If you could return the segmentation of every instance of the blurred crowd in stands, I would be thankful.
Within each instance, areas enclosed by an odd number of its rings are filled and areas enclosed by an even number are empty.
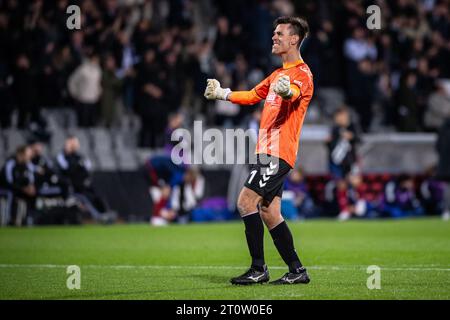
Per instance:
[[[323,217],[335,217],[343,221],[353,218],[372,218],[389,217],[396,218],[441,215],[447,221],[450,217],[450,119],[446,121],[439,133],[436,145],[439,162],[421,175],[397,174],[363,174],[360,169],[357,148],[360,134],[351,121],[351,112],[346,106],[336,109],[332,130],[327,143],[329,151],[329,174],[320,176],[306,175],[300,165],[293,169],[285,182],[281,205],[282,214],[287,219],[301,219]],[[7,159],[0,171],[0,225],[69,224],[78,224],[88,221],[100,223],[111,223],[117,221],[118,215],[93,186],[90,160],[81,151],[79,138],[69,135],[55,157],[48,157],[44,143],[39,140],[30,140],[27,145],[19,146],[14,155]],[[206,186],[219,183],[214,175],[207,181],[198,167],[190,165],[176,165],[170,156],[175,145],[167,141],[163,152],[150,157],[144,165],[149,184],[140,190],[133,190],[145,195],[152,204],[149,214],[151,225],[160,226],[175,222],[180,223],[229,220],[238,217],[224,196],[206,196]],[[182,116],[170,116],[170,127],[173,131],[183,123]],[[232,166],[248,170],[248,165]],[[232,186],[231,179],[227,183]]]
[[[109,209],[108,205],[96,192],[92,186],[92,176],[90,160],[80,153],[80,143],[77,137],[69,136],[65,141],[64,145],[54,159],[48,158],[45,154],[45,144],[38,140],[31,140],[28,144],[18,147],[14,155],[7,159],[0,171],[0,225],[13,225],[18,226],[40,224],[79,224],[87,220],[104,223],[113,222],[117,219],[117,214]]]
[[[344,102],[359,116],[358,123],[364,132],[389,129],[400,131],[436,131],[450,114],[449,78],[450,72],[450,6],[449,0],[415,0],[373,1],[352,0],[326,1],[257,0],[252,1],[128,0],[33,1],[1,0],[0,5],[0,93],[0,123],[2,128],[10,127],[12,111],[18,110],[17,126],[24,129],[32,123],[45,123],[40,114],[41,108],[72,106],[76,112],[79,125],[83,127],[102,125],[109,127],[117,124],[123,114],[137,114],[142,122],[140,146],[157,147],[163,144],[162,138],[169,114],[180,111],[188,115],[187,123],[196,118],[204,119],[211,125],[238,125],[251,112],[251,108],[240,108],[224,102],[206,102],[202,96],[206,77],[217,77],[225,87],[236,89],[250,89],[281,63],[277,58],[271,56],[272,21],[278,16],[296,14],[306,17],[311,26],[311,34],[303,44],[302,55],[313,71],[316,91],[308,120],[329,123],[336,108]],[[369,30],[366,26],[367,17],[366,8],[374,3],[381,8],[381,30]],[[81,30],[70,30],[65,26],[69,15],[65,10],[74,3],[81,8]]]
[[[355,148],[361,133],[394,131],[409,132],[445,130],[444,122],[450,114],[450,0],[337,0],[291,0],[212,1],[208,0],[116,0],[42,1],[0,0],[0,128],[41,129],[41,138],[46,136],[46,121],[41,112],[43,108],[70,107],[76,113],[78,126],[87,128],[101,126],[113,129],[124,124],[125,119],[140,118],[139,147],[171,149],[168,137],[175,128],[192,124],[194,120],[204,120],[207,125],[229,127],[237,126],[256,127],[258,122],[254,107],[241,107],[222,101],[208,102],[203,97],[206,79],[212,77],[234,90],[250,89],[281,64],[278,58],[271,56],[272,22],[279,15],[299,15],[307,18],[312,31],[302,45],[302,55],[314,74],[315,96],[307,116],[307,122],[334,125],[328,144],[330,169],[333,179],[327,190],[334,190],[332,198],[342,219],[369,212],[374,205],[371,201],[361,205],[361,175],[353,169],[356,161]],[[152,159],[149,173],[160,165],[174,175],[176,182],[153,183],[159,187],[153,193],[157,213],[166,220],[182,219],[202,199],[202,175],[194,168],[171,168],[165,159]],[[304,185],[302,172],[295,169],[286,185],[286,211],[306,216],[320,214],[317,201]],[[390,211],[392,216],[400,216],[394,204],[397,198],[410,214],[422,214],[411,192],[411,177],[402,176],[394,181],[396,185],[384,199],[382,212]],[[373,3],[381,8],[381,30],[369,30],[366,26],[367,17],[366,8]],[[69,30],[65,24],[70,15],[65,10],[73,3],[81,8],[81,30]],[[13,160],[18,171],[25,173],[31,160],[28,146],[18,150]],[[25,183],[15,190],[25,199],[39,193],[39,182],[32,188]],[[66,194],[78,194],[76,184],[67,182],[60,186],[64,199],[71,198]],[[430,186],[435,186],[438,199],[444,193],[438,185],[427,180]],[[219,199],[202,207],[223,207]],[[168,205],[169,198],[175,195],[177,200]],[[87,199],[99,206],[99,200]],[[125,125],[136,126],[132,120]],[[89,199],[92,192],[84,190]],[[65,170],[60,166],[59,175]]]
[[[387,216],[397,218],[412,216],[421,216],[427,214],[441,214],[447,221],[450,217],[450,139],[448,135],[450,127],[450,118],[443,119],[444,123],[440,128],[435,148],[438,155],[438,162],[420,175],[400,174],[392,175],[388,173],[382,174],[369,174],[363,175],[357,150],[360,134],[353,123],[350,110],[346,107],[339,107],[334,114],[334,121],[328,141],[329,169],[330,174],[323,189],[323,202],[328,214],[337,215],[340,220],[347,220],[354,216],[365,217],[378,217]],[[285,186],[289,189],[289,183]]]
[[[399,218],[441,215],[444,220],[450,220],[450,117],[444,124],[439,132],[436,146],[439,161],[421,174],[362,173],[357,149],[361,133],[356,129],[351,116],[351,110],[344,106],[336,109],[331,132],[327,142],[328,152],[329,175],[306,175],[301,165],[293,169],[285,181],[281,204],[282,215],[287,219],[301,219],[323,217],[336,217],[342,221],[352,218]],[[204,198],[205,180],[198,168],[192,166],[176,165],[171,159],[171,144],[166,144],[165,153],[151,158],[146,162],[146,169],[151,181],[151,195],[154,203],[153,214],[151,222],[155,225],[164,225],[172,222],[207,221],[226,220],[237,216],[232,212],[231,205],[219,197]],[[232,171],[236,170],[237,174],[245,177],[244,170],[249,166],[235,165]],[[181,119],[176,122],[172,118],[171,122],[174,128]],[[233,183],[229,180],[229,190],[233,188]],[[256,111],[253,116],[255,120],[259,117]],[[251,125],[247,127],[258,129]],[[208,183],[217,183],[215,180]]]

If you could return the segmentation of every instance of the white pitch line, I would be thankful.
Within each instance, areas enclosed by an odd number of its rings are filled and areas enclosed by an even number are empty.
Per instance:
[[[185,266],[181,265],[78,265],[82,268],[103,269],[105,268],[110,269],[245,269],[245,266],[221,266],[219,265],[215,266],[201,265],[197,266],[193,265],[189,265]],[[316,270],[329,270],[333,271],[348,270],[366,270],[368,266],[358,265],[324,265],[320,266],[306,266],[307,269]],[[450,268],[436,267],[429,267],[425,265],[424,266],[404,267],[386,267],[380,266],[381,270],[396,271],[450,271]],[[57,268],[67,268],[68,265],[58,264],[0,264],[0,268],[50,268],[48,269]],[[269,269],[284,270],[288,267],[282,266],[273,266]]]

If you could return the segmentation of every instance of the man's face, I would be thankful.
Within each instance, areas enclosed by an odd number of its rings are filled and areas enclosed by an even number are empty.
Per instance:
[[[76,138],[72,138],[67,140],[66,141],[65,146],[64,150],[65,148],[66,153],[73,153],[78,151],[80,147],[79,140]]]
[[[345,111],[338,113],[335,118],[335,121],[337,125],[342,126],[346,126],[350,125],[350,118],[348,112],[343,112]]]
[[[295,34],[292,34],[291,26],[288,24],[280,24],[275,28],[272,39],[273,40],[272,53],[276,55],[281,55],[287,52],[293,48],[297,49],[297,45],[299,38],[299,36]]]
[[[35,143],[31,146],[32,154],[33,152],[33,157],[36,156],[41,156],[43,153],[44,152],[44,148],[43,144],[38,142],[39,143]]]
[[[22,164],[25,163],[30,162],[32,157],[32,152],[31,148],[27,147],[23,152],[19,153],[18,153],[17,157],[17,161]]]
[[[27,147],[29,148],[26,148],[24,156],[25,156],[25,162],[30,162],[33,156],[33,152],[32,152],[31,148]]]

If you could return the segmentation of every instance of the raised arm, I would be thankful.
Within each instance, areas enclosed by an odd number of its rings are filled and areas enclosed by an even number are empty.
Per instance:
[[[270,87],[270,76],[262,81],[251,90],[247,91],[232,91],[228,88],[221,88],[220,82],[215,79],[208,79],[204,95],[208,100],[216,100],[216,99],[229,101],[236,104],[245,105],[253,105],[266,98]],[[277,82],[274,89],[275,93],[279,95],[284,99],[294,101],[300,96],[300,90],[295,84],[291,84],[288,76],[282,76]]]
[[[263,98],[257,95],[256,91],[253,89],[249,91],[234,91],[229,94],[228,99],[230,101],[235,104],[246,105],[252,105],[257,103],[263,99]]]
[[[204,95],[207,99],[211,100],[215,100],[217,99],[222,100],[226,100],[236,104],[247,105],[251,105],[256,103],[263,99],[263,98],[258,95],[254,89],[247,91],[232,91],[228,88],[221,88],[220,82],[215,79],[208,79],[207,84]]]

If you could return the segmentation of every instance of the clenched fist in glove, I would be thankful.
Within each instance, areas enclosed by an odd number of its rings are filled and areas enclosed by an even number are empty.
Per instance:
[[[218,80],[214,79],[208,79],[207,81],[207,85],[205,90],[204,95],[207,99],[212,100],[218,99],[221,100],[227,100],[228,94],[231,93],[231,90],[227,88],[221,88],[220,83]]]
[[[284,75],[280,77],[276,83],[273,91],[284,99],[288,99],[292,97],[293,93],[290,87],[290,80],[289,76],[285,75]]]

